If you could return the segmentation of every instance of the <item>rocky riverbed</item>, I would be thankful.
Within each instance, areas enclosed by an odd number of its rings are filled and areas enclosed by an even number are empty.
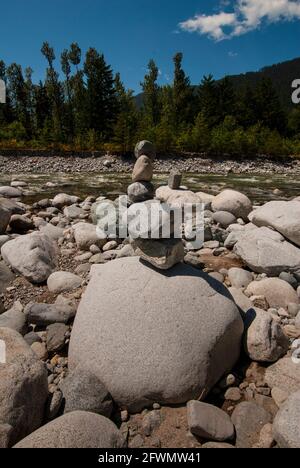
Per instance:
[[[191,191],[186,187],[175,188],[176,177],[168,185],[157,186],[146,203],[163,203],[180,206],[188,202],[204,204],[205,239],[201,249],[191,249],[183,238],[182,247],[163,239],[137,245],[129,239],[99,239],[93,219],[106,198],[91,196],[83,198],[59,192],[52,198],[41,198],[33,204],[24,203],[25,184],[15,180],[9,185],[0,187],[0,345],[5,343],[6,353],[0,355],[0,447],[125,447],[282,448],[300,447],[300,201],[299,194],[290,199],[254,205],[244,193],[226,189],[215,195]],[[140,184],[141,175],[146,169],[150,180],[149,163],[138,159],[140,167],[135,168],[133,184]],[[129,194],[137,198],[139,185],[129,188]]]
[[[179,155],[166,155],[158,156],[154,162],[154,171],[157,173],[169,173],[173,168],[185,173],[191,172],[202,174],[226,174],[230,173],[241,174],[252,174],[256,175],[261,174],[289,174],[300,175],[300,160],[290,158],[276,159],[265,156],[258,157],[254,159],[250,158],[209,157],[204,155],[183,154]],[[131,173],[134,165],[134,158],[130,156],[122,156],[104,155],[80,157],[78,156],[57,156],[49,155],[39,156],[36,150],[33,157],[31,152],[25,155],[12,153],[8,155],[4,152],[0,150],[0,172],[12,174],[15,173],[45,173],[49,172],[53,173],[62,172],[75,174],[80,172],[99,173]]]

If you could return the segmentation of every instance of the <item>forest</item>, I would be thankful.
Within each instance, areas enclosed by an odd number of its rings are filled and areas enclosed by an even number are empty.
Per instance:
[[[228,154],[237,156],[262,154],[275,156],[300,155],[300,105],[288,109],[283,106],[271,79],[264,76],[253,85],[236,86],[235,81],[227,77],[217,81],[211,75],[205,76],[197,86],[193,85],[183,67],[183,54],[178,52],[173,58],[174,75],[169,85],[159,86],[159,68],[153,59],[149,61],[146,74],[141,84],[142,93],[137,99],[132,90],[126,89],[119,73],[115,74],[103,55],[93,48],[88,49],[84,57],[78,44],[74,43],[57,58],[53,48],[46,42],[40,48],[46,63],[45,79],[37,83],[33,83],[33,70],[29,67],[24,70],[16,62],[9,65],[0,60],[0,77],[6,84],[6,104],[0,104],[0,148],[15,149],[19,148],[88,151],[100,150],[125,153],[131,151],[136,141],[147,138],[155,143],[159,152],[189,152],[213,154]]]

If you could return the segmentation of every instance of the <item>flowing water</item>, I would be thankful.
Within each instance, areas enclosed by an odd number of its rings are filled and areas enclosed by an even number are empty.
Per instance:
[[[43,198],[52,198],[58,193],[63,192],[83,198],[89,195],[96,196],[106,196],[112,199],[127,192],[127,187],[131,182],[130,174],[122,174],[118,173],[112,174],[79,173],[73,174],[65,173],[43,174],[19,174],[8,175],[1,173],[0,178],[0,185],[10,185],[12,178],[27,182],[23,201],[30,204]],[[215,194],[226,188],[231,188],[245,193],[255,203],[262,203],[270,200],[289,199],[300,195],[300,177],[295,176],[265,175],[256,176],[242,174],[238,175],[233,174],[225,175],[188,173],[183,178],[183,185],[196,192],[200,191]],[[154,185],[158,186],[167,183],[168,174],[156,174],[154,178]]]

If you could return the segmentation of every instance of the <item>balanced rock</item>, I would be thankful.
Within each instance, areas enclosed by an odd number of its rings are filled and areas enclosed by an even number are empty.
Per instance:
[[[131,203],[139,203],[153,198],[154,196],[154,189],[153,185],[149,182],[135,182],[128,187],[128,196]]]
[[[33,283],[41,283],[46,281],[56,266],[57,252],[55,244],[45,235],[37,232],[32,232],[34,233],[21,236],[4,244],[1,249],[1,253],[4,260],[9,265],[17,272],[22,275],[28,280]]]
[[[78,310],[71,337],[69,356],[70,371],[81,365],[98,377],[118,404],[123,407],[136,411],[153,403],[172,404],[183,403],[191,399],[204,398],[217,381],[232,368],[239,356],[243,326],[241,317],[227,290],[223,285],[201,272],[182,264],[165,273],[149,268],[142,264],[138,257],[118,259],[108,264],[93,266],[91,273],[91,279]]]
[[[146,156],[153,160],[153,162],[156,156],[156,151],[154,146],[150,141],[144,140],[139,142],[138,142],[135,148],[135,155],[136,159],[140,158],[142,156]]]
[[[280,409],[276,416],[274,421],[273,430],[274,438],[278,444],[280,448],[300,448],[300,390],[291,395],[283,404]]]
[[[11,427],[10,436],[7,445],[10,446],[17,442],[38,428],[42,424],[43,420],[45,405],[48,394],[47,373],[45,368],[28,345],[16,331],[6,328],[0,328],[0,339],[5,343],[6,353],[6,363],[0,363],[0,419],[1,425],[6,424]]]
[[[234,247],[234,251],[247,265],[252,271],[259,273],[265,273],[270,276],[277,276],[284,271],[292,273],[300,274],[300,249],[285,240],[282,235],[265,227],[248,230],[242,233]]]
[[[138,182],[142,181],[147,182],[151,182],[153,175],[153,167],[152,160],[147,156],[141,156],[137,160],[133,170],[132,179],[133,182]]]
[[[71,448],[92,448],[96,449],[107,448],[116,449],[124,447],[124,441],[121,433],[111,421],[103,416],[92,413],[80,411],[75,411],[64,415],[47,424],[31,434],[16,445],[14,448],[56,448],[60,449]]]
[[[263,227],[264,226],[273,228],[296,245],[300,246],[300,204],[296,201],[272,201],[253,211],[249,216],[251,222],[259,227]]]
[[[182,175],[179,171],[173,170],[172,170],[169,177],[168,181],[168,185],[172,190],[176,190],[180,188],[182,179]]]
[[[219,195],[215,196],[212,202],[212,208],[214,212],[220,211],[224,211],[228,212],[232,214],[237,218],[241,218],[246,220],[249,214],[252,210],[252,204],[247,196],[239,192],[232,190],[227,190],[222,191]]]
[[[181,239],[166,239],[162,240],[142,239],[135,239],[132,243],[136,255],[139,256],[146,262],[161,270],[167,270],[171,268],[175,265],[183,261],[184,257],[184,248],[183,243]]]

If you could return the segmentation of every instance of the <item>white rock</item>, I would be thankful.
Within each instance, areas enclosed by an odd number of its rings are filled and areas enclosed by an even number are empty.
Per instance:
[[[249,216],[250,221],[259,227],[263,227],[264,226],[273,228],[279,232],[285,237],[300,247],[300,204],[296,201],[271,201],[251,213]]]
[[[48,237],[43,234],[36,232],[21,236],[4,244],[1,249],[1,254],[5,262],[10,265],[14,270],[22,275],[32,283],[41,283],[46,281],[56,266],[57,252],[55,245]]]

